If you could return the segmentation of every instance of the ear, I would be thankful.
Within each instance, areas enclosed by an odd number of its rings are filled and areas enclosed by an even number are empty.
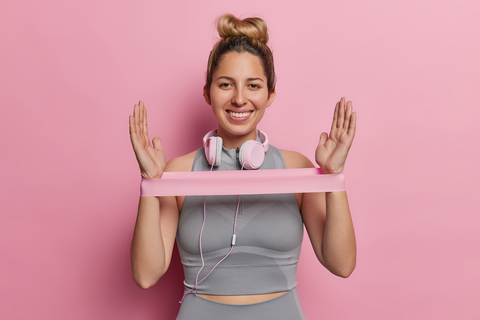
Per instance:
[[[272,91],[274,92],[269,93],[268,99],[267,102],[266,107],[269,107],[273,102],[276,95],[276,90]]]
[[[211,102],[209,92],[207,89],[206,85],[204,85],[203,90],[203,95],[205,100],[207,104],[211,105]]]

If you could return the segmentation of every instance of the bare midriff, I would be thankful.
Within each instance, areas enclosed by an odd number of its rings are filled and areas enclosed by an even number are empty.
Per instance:
[[[197,295],[210,300],[217,302],[229,304],[235,304],[239,305],[244,304],[250,304],[262,302],[270,300],[280,296],[288,292],[287,290],[282,292],[278,292],[266,294],[250,295],[217,295],[201,294],[197,294]]]

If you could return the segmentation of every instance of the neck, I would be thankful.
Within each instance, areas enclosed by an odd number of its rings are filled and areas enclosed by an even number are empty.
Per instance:
[[[244,135],[235,135],[220,129],[222,128],[218,128],[217,131],[217,136],[221,137],[223,141],[223,146],[227,149],[233,149],[240,148],[246,141],[251,140],[256,140],[257,136],[256,128],[250,132]]]

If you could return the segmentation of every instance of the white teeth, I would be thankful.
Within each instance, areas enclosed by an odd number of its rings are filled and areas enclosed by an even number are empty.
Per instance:
[[[248,116],[251,112],[242,113],[238,113],[229,111],[229,114],[235,117],[240,118]]]

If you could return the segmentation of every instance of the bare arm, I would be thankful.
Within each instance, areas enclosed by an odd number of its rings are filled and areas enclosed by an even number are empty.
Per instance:
[[[347,277],[353,272],[356,264],[356,243],[352,219],[350,213],[346,191],[340,192],[314,193],[304,194],[302,205],[302,215],[308,234],[316,255],[319,260],[329,271],[338,276]]]
[[[312,193],[296,194],[303,220],[313,248],[318,259],[329,271],[338,276],[347,277],[352,273],[355,267],[356,259],[356,246],[354,230],[349,208],[346,191],[340,192]],[[287,168],[311,168],[315,167],[311,161],[300,153],[281,149]]]
[[[137,218],[133,237],[131,245],[131,262],[134,281],[141,287],[145,289],[154,285],[167,270],[171,260],[172,254],[178,222],[178,208],[174,197],[140,197]]]

